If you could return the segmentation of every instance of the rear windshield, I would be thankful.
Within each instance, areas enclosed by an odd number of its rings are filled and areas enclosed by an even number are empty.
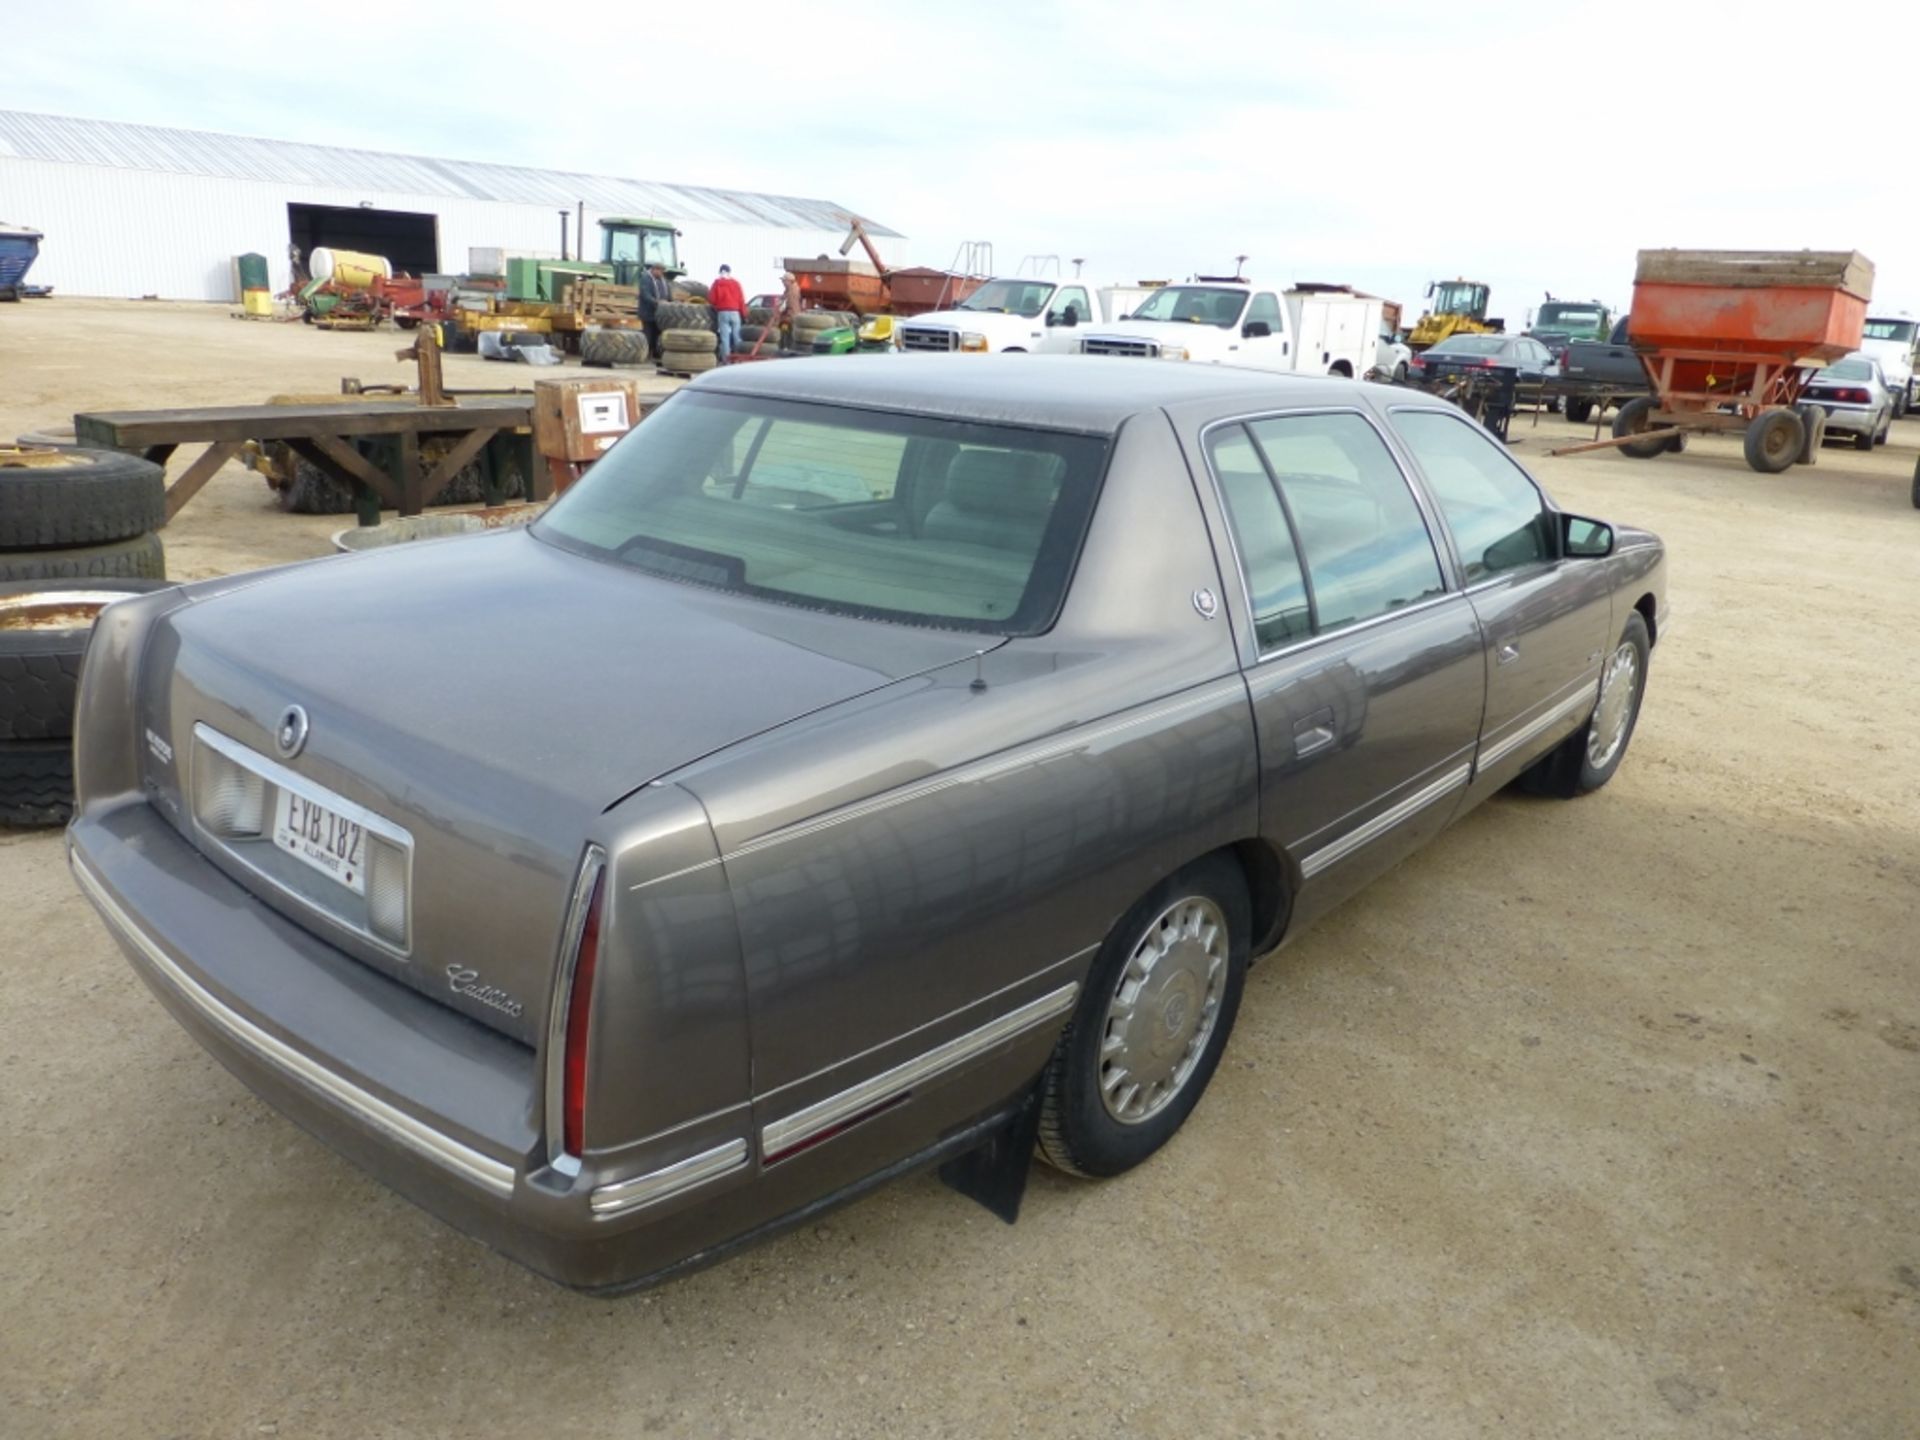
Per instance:
[[[1429,353],[1444,355],[1450,354],[1487,356],[1501,354],[1508,343],[1506,339],[1498,336],[1454,336],[1431,347]]]
[[[1096,494],[1107,451],[1105,439],[822,405],[687,391],[675,397],[598,462],[536,525],[535,534],[571,549],[676,581],[865,618],[1015,635],[1044,631],[1058,610]]]
[[[1856,360],[1842,360],[1818,372],[1816,378],[1848,380],[1866,380],[1872,377],[1872,368],[1868,362]]]

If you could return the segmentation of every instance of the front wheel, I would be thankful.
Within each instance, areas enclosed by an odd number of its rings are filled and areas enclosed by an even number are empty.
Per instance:
[[[1535,793],[1571,798],[1592,792],[1608,783],[1621,765],[1635,729],[1644,694],[1651,644],[1645,619],[1636,611],[1630,616],[1618,642],[1603,665],[1595,708],[1584,726],[1540,760],[1522,778],[1523,787]]]
[[[1805,447],[1806,429],[1801,416],[1790,408],[1765,411],[1750,422],[1745,431],[1743,445],[1745,457],[1751,468],[1760,473],[1771,474],[1781,473],[1795,463]]]
[[[1114,1176],[1146,1160],[1172,1137],[1198,1103],[1220,1059],[1237,1013],[1249,957],[1251,910],[1244,878],[1232,861],[1216,856],[1197,862],[1153,888],[1110,932],[1091,968],[1072,1018],[1044,1074],[1039,1143],[1041,1154],[1060,1170],[1084,1176]]]

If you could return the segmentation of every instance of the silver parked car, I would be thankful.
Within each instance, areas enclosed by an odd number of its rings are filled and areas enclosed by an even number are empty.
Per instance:
[[[109,607],[98,625],[79,700],[73,871],[141,976],[196,1038],[272,1104],[426,1208],[569,1285],[607,1290],[663,1278],[924,1163],[1010,1217],[1035,1148],[1067,1171],[1113,1176],[1154,1154],[1197,1104],[1229,1039],[1249,963],[1514,780],[1569,797],[1607,783],[1627,751],[1664,612],[1664,549],[1652,535],[1562,513],[1485,432],[1437,400],[1379,386],[1206,367],[1115,367],[1071,357],[905,357],[882,362],[741,367],[701,378],[638,427],[531,529],[408,546],[183,587]]]
[[[1895,398],[1886,384],[1878,360],[1862,352],[1856,352],[1814,373],[1802,391],[1802,403],[1825,411],[1827,432],[1831,435],[1850,434],[1857,449],[1867,451],[1888,440],[1895,411]]]

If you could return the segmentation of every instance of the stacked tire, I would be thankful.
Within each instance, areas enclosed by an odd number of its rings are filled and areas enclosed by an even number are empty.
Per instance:
[[[579,344],[582,365],[603,368],[644,365],[651,356],[645,333],[639,329],[619,328],[589,328],[581,333]]]
[[[0,448],[0,584],[45,580],[114,579],[164,579],[164,551],[156,532],[165,521],[164,479],[159,467],[143,459],[115,452],[72,447],[17,446]]]
[[[672,328],[662,330],[660,368],[670,373],[689,375],[713,369],[717,364],[717,336],[714,331],[706,329]]]
[[[113,578],[93,580],[46,580],[0,584],[0,826],[38,826],[63,824],[70,816],[73,802],[72,737],[74,707],[81,666],[95,618],[105,605],[126,596],[166,588],[161,580]]]
[[[713,312],[708,305],[688,302],[667,301],[659,303],[656,313],[657,323],[663,332],[674,329],[715,331]]]

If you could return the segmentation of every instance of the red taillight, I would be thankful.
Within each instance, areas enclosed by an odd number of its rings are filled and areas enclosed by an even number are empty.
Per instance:
[[[1870,403],[1870,394],[1863,388],[1847,388],[1838,391],[1835,398],[1839,401],[1845,403],[1865,404]]]
[[[564,1039],[562,1123],[564,1152],[575,1157],[584,1155],[584,1116],[589,1027],[601,923],[601,909],[605,871],[596,880],[588,906],[575,959],[568,997]]]

